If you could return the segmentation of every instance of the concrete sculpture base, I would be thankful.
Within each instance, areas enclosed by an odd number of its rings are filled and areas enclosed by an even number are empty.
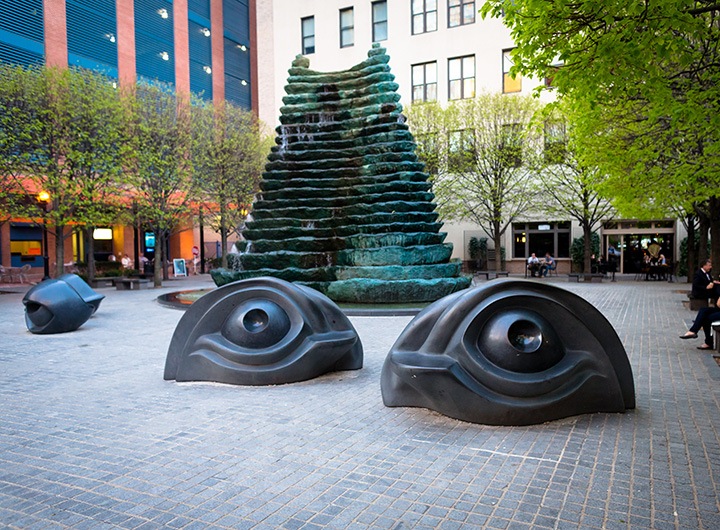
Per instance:
[[[29,331],[35,334],[53,334],[74,331],[87,321],[97,310],[104,296],[95,292],[79,277],[72,274],[65,274],[56,279],[45,280],[30,289],[23,298],[23,303],[25,307],[25,320]]]
[[[273,385],[307,380],[332,371],[361,369],[363,361],[362,345],[350,321],[331,300],[313,289],[274,278],[256,278],[228,284],[203,296],[193,303],[178,323],[169,347],[164,374],[165,380],[190,381],[210,381],[242,385]]]
[[[585,413],[602,412],[621,412],[635,407],[633,375],[624,347],[610,324],[598,310],[577,295],[551,285],[515,280],[497,280],[477,289],[452,294],[428,306],[411,321],[393,346],[383,366],[381,380],[383,402],[388,406],[425,407],[460,420],[491,425],[528,425]]]

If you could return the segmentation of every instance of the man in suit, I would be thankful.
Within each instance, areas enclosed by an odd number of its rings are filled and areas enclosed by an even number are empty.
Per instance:
[[[691,297],[698,299],[706,299],[710,298],[714,300],[718,299],[720,292],[720,282],[713,280],[711,274],[712,263],[710,259],[707,259],[696,273],[693,279],[691,291]]]

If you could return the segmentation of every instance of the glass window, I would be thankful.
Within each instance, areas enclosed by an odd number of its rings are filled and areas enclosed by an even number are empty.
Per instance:
[[[437,0],[412,0],[412,35],[435,31],[437,30]]]
[[[315,53],[315,29],[314,16],[301,18],[302,44],[302,54],[305,55]]]
[[[473,164],[475,160],[474,134],[474,130],[470,129],[462,129],[464,130],[450,131],[448,134],[448,170],[451,172],[461,172],[467,170],[468,166]]]
[[[449,97],[450,100],[471,98],[475,97],[475,55],[464,57],[449,59],[448,63]]]
[[[475,0],[448,0],[448,27],[453,27],[475,23]]]
[[[412,101],[433,101],[437,99],[437,62],[433,62],[418,64],[412,66]]]
[[[340,47],[354,46],[354,9],[352,8],[340,9]]]
[[[513,257],[526,259],[533,252],[539,257],[543,257],[547,251],[555,258],[570,258],[570,222],[565,221],[561,222],[519,223],[513,223]]]
[[[503,77],[503,93],[511,93],[520,92],[522,89],[522,77],[518,74],[514,79],[510,74],[510,70],[514,64],[513,60],[511,56],[512,49],[503,50],[502,55]]]
[[[378,42],[387,40],[388,34],[387,1],[383,0],[372,3],[373,42]]]
[[[566,148],[566,143],[565,124],[557,122],[546,122],[544,128],[544,158],[547,163],[556,164],[562,163],[565,158]]]

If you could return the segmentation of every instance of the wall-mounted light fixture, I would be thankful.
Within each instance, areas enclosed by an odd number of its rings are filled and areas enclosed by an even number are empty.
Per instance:
[[[159,56],[164,60],[167,61],[169,60],[169,56],[168,52],[162,51],[164,52],[160,52]]]
[[[212,72],[212,71],[211,67],[206,65],[207,66],[203,66],[203,70],[208,74],[211,74]]]
[[[115,43],[116,42],[116,38],[115,35],[110,33],[111,34],[106,34],[105,36],[111,43]]]
[[[242,81],[241,79],[241,84],[242,86],[246,86],[247,85],[247,81],[243,79]]]
[[[210,37],[211,33],[210,29],[206,28],[203,28],[199,31],[206,37]]]
[[[162,17],[160,18],[167,19],[169,16],[168,12],[166,9],[162,8],[157,11],[157,13]]]
[[[242,51],[247,51],[247,47],[246,46],[242,44],[238,44],[237,47]]]

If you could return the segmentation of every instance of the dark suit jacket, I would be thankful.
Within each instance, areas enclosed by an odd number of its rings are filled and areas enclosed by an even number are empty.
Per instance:
[[[701,269],[697,270],[692,282],[691,295],[692,297],[698,299],[717,298],[717,286],[712,289],[707,289],[707,285],[712,281],[712,276]]]

